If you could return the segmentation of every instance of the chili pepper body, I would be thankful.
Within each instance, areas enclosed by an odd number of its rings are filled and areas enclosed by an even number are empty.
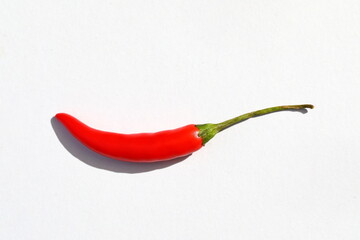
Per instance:
[[[64,113],[60,113],[55,116],[72,134],[76,138],[87,147],[98,153],[117,160],[137,162],[151,162],[162,161],[188,155],[196,151],[202,147],[202,139],[198,136],[199,130],[194,124],[187,125],[176,129],[150,133],[125,134],[109,132],[97,130],[86,125],[71,115]]]
[[[298,109],[313,108],[313,105],[307,104],[301,105],[287,105],[268,108],[244,114],[234,118],[215,124],[210,123],[197,125],[191,124],[176,129],[150,133],[123,134],[103,131],[92,128],[86,125],[67,113],[59,113],[55,116],[72,134],[76,138],[87,147],[98,153],[111,158],[124,161],[135,162],[155,162],[168,160],[188,155],[198,150],[203,146],[219,132],[235,124],[253,117],[259,116],[278,111],[293,109]]]

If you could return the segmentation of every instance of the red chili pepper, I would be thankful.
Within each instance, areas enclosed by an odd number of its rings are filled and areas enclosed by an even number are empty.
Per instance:
[[[96,152],[105,156],[119,160],[135,162],[149,162],[164,161],[191,154],[199,149],[204,145],[219,132],[237,123],[253,117],[262,115],[273,112],[289,109],[298,109],[313,108],[313,105],[306,104],[304,105],[292,105],[272,107],[257,111],[248,113],[217,124],[205,124],[197,125],[191,124],[180,128],[152,133],[122,134],[97,130],[86,125],[70,115],[63,113],[56,114],[56,118],[81,142],[86,146]]]

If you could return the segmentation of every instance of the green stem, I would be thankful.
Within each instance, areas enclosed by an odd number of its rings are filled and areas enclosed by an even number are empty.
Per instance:
[[[225,121],[220,123],[214,124],[208,124],[196,125],[199,129],[199,135],[203,140],[203,146],[219,132],[233,125],[253,117],[255,117],[279,111],[295,109],[294,110],[309,108],[314,108],[314,106],[309,104],[304,104],[302,105],[288,105],[272,107],[252,112],[244,114],[234,118]]]

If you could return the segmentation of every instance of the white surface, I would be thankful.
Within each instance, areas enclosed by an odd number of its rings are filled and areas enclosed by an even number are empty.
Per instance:
[[[39,1],[1,0],[0,8],[0,239],[283,239],[337,239],[360,240],[360,152],[359,148],[360,26],[360,2],[356,0],[292,1],[82,1]],[[86,123],[99,129],[129,133],[170,129],[190,123],[218,122],[246,112],[276,105],[311,103],[317,107],[306,114],[295,112],[276,113],[247,121],[220,133],[203,148],[184,161],[169,166],[141,167],[116,162],[98,163],[108,159],[97,158],[78,146],[73,147],[82,160],[74,156],[59,142],[50,120],[58,111],[71,113]]]

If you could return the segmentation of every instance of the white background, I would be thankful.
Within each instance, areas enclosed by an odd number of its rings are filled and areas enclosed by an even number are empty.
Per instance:
[[[360,76],[360,4],[359,0],[231,1],[126,1],[104,0],[41,1],[0,0],[0,239],[277,239],[360,239],[360,165],[359,132]],[[202,149],[183,161],[150,165],[140,165],[118,162],[94,154],[75,141],[52,117],[58,112],[68,112],[91,126],[104,130],[127,133],[155,131],[174,128],[191,123],[218,122],[246,112],[277,105],[312,103],[316,108],[305,113],[291,112],[276,113],[243,122],[219,134]]]

